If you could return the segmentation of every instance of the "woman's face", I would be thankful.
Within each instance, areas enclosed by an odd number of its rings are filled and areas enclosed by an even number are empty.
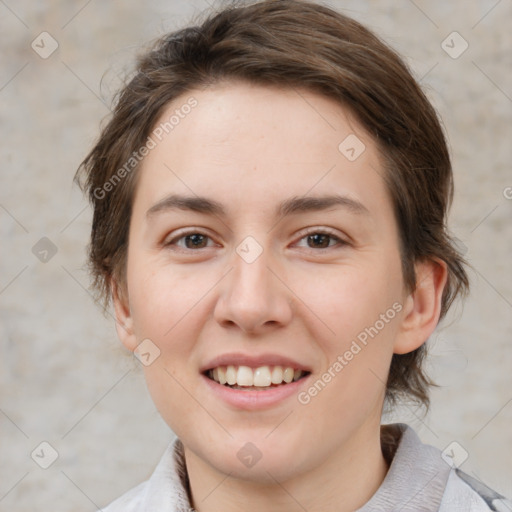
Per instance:
[[[397,227],[376,146],[344,107],[311,92],[229,83],[184,95],[166,109],[152,136],[154,142],[140,170],[130,227],[125,303],[117,302],[117,311],[127,330],[118,330],[125,344],[141,356],[150,393],[163,418],[183,441],[187,454],[212,468],[244,479],[281,481],[328,463],[342,451],[363,449],[368,438],[378,431],[388,369],[400,335],[407,297],[402,278]]]

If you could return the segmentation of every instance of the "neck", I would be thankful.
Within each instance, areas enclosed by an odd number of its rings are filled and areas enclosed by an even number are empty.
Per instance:
[[[264,483],[245,480],[221,473],[185,448],[185,454],[193,507],[198,512],[212,512],[220,510],[227,512],[272,510],[274,512],[286,512],[304,510],[311,512],[351,512],[363,506],[375,493],[384,479],[388,468],[381,450],[379,428],[369,439],[365,432],[359,432],[318,466],[304,474],[296,475],[288,479],[280,481],[273,479]]]

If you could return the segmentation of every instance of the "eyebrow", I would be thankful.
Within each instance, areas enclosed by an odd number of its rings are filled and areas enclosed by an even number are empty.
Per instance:
[[[339,207],[346,209],[351,213],[369,215],[369,210],[359,201],[350,197],[342,195],[327,195],[325,196],[313,197],[309,196],[293,197],[286,200],[279,204],[276,210],[276,216],[284,217],[296,214],[309,212],[322,211],[332,208]],[[223,205],[217,201],[206,197],[196,196],[188,196],[173,194],[164,198],[155,204],[147,211],[146,216],[150,217],[158,213],[176,209],[192,211],[199,213],[208,214],[223,217],[227,215]]]
[[[157,213],[175,209],[188,210],[200,213],[222,216],[227,215],[222,204],[214,200],[205,197],[195,196],[186,196],[173,194],[164,198],[155,204],[146,212],[146,216],[151,216]]]
[[[341,207],[355,214],[364,214],[369,215],[369,210],[358,200],[342,195],[333,194],[324,196],[314,197],[309,196],[293,197],[282,202],[279,206],[277,211],[278,215],[285,217],[286,216],[299,213],[321,211],[337,207]]]

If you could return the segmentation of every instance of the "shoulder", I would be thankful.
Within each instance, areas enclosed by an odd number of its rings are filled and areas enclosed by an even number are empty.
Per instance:
[[[142,500],[142,496],[144,495],[147,482],[145,482],[140,484],[123,495],[114,501],[106,507],[101,509],[101,512],[136,512],[140,509],[140,505]]]
[[[448,479],[445,491],[439,512],[450,512],[454,510],[463,510],[469,512],[487,512],[491,511],[498,512],[510,512],[512,509],[512,502],[507,499],[478,480],[468,475],[459,469],[453,468]]]
[[[381,427],[381,442],[383,453],[390,466],[386,477],[374,496],[359,512],[375,512],[385,510],[400,510],[404,512],[493,512],[512,511],[512,503],[499,494],[457,468],[438,448],[423,443],[412,429],[404,424],[394,424]]]
[[[149,511],[170,512],[177,510],[190,510],[188,495],[188,481],[182,444],[177,438],[168,448],[149,479],[126,493],[101,510],[101,512],[145,512]]]

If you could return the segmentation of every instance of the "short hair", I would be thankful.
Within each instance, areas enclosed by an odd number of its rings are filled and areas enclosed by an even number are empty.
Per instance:
[[[94,209],[89,255],[95,293],[109,305],[112,280],[124,288],[129,227],[139,162],[130,160],[136,151],[145,144],[163,111],[179,95],[220,82],[241,81],[262,86],[308,90],[333,100],[350,111],[376,143],[384,166],[383,178],[391,199],[399,232],[402,271],[406,287],[412,292],[416,287],[415,263],[424,260],[442,260],[447,264],[448,278],[442,297],[441,318],[445,315],[456,296],[468,292],[469,286],[464,261],[446,227],[447,213],[453,197],[453,181],[449,151],[438,116],[406,65],[394,50],[358,22],[325,6],[309,1],[287,0],[265,0],[252,3],[232,3],[217,12],[210,12],[201,23],[169,34],[161,38],[139,58],[135,73],[116,96],[112,116],[103,129],[98,141],[79,167],[76,178],[88,195]],[[424,371],[423,364],[426,348],[424,344],[410,353],[393,355],[386,387],[386,401],[393,404],[400,397],[429,407],[428,387],[433,384]]]

